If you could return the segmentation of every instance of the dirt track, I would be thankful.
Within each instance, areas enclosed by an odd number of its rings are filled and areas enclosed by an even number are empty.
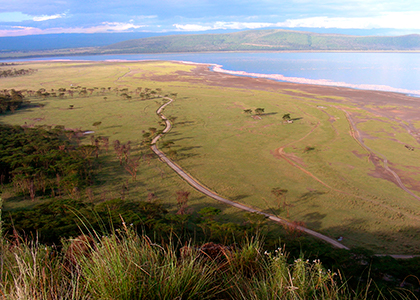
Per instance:
[[[167,157],[163,152],[158,149],[156,144],[163,135],[171,130],[172,124],[162,113],[165,107],[172,103],[174,100],[170,98],[165,98],[170,100],[163,105],[155,112],[166,122],[166,126],[162,133],[155,137],[151,143],[151,148],[158,157],[176,172],[180,176],[193,187],[200,192],[216,200],[237,208],[248,212],[260,214],[275,222],[280,224],[283,226],[288,226],[324,241],[340,249],[350,250],[349,248],[343,245],[336,240],[322,234],[299,225],[294,224],[286,220],[270,214],[262,212],[254,208],[224,198],[207,188],[190,175],[185,172],[182,168]],[[376,256],[390,256],[396,259],[409,259],[420,256],[416,255],[398,255],[376,254]],[[315,126],[308,135],[314,131],[317,126]]]
[[[399,123],[420,143],[420,136],[412,124],[420,120],[420,99],[395,93],[372,91],[357,90],[345,88],[305,85],[290,83],[278,82],[271,80],[254,78],[240,77],[224,74],[209,71],[207,66],[200,65],[195,68],[193,72],[193,78],[189,72],[180,72],[179,76],[189,74],[187,81],[191,83],[207,84],[211,86],[236,87],[241,88],[274,91],[299,97],[300,96],[307,98],[322,96],[323,100],[333,103],[350,103],[359,107],[376,115],[388,118]],[[229,200],[222,197],[209,190],[187,174],[178,166],[172,162],[154,145],[154,151],[165,162],[174,164],[171,168],[175,169],[177,167],[181,170],[178,174],[188,181],[187,178],[192,179],[189,183],[201,192],[217,200],[247,211],[260,213],[274,221],[284,225],[291,224],[287,221],[267,214],[262,213],[255,209]],[[298,228],[309,234],[320,238],[341,248],[347,248],[334,240],[305,228]],[[393,178],[393,182],[403,188],[404,184],[402,181],[400,186],[397,178],[399,174],[392,174],[393,170],[384,168],[382,170],[388,174],[383,174],[385,179]],[[354,137],[359,143],[361,141],[356,137],[356,133],[361,134],[357,129],[357,124],[352,125]],[[164,81],[176,79],[171,77],[163,78],[161,76],[154,79],[158,81]],[[399,107],[397,118],[394,111],[388,108],[393,105]],[[168,126],[169,121],[162,115],[167,125],[165,132],[171,130]],[[284,157],[289,163],[294,164],[294,160],[288,157]],[[403,256],[395,256],[395,258],[409,258],[409,255]],[[281,151],[276,151],[278,155],[282,155]],[[404,119],[404,124],[401,123],[401,119]],[[158,110],[159,115],[162,110]],[[327,98],[331,95],[331,99]],[[324,184],[328,187],[328,183]]]
[[[213,86],[261,90],[277,92],[298,97],[302,96],[307,99],[321,97],[325,101],[330,102],[333,107],[336,103],[350,104],[354,105],[360,109],[367,111],[378,117],[383,117],[397,123],[409,133],[420,145],[420,130],[417,130],[415,124],[420,121],[420,98],[413,97],[397,93],[366,90],[359,90],[348,88],[281,82],[269,79],[244,77],[209,71],[209,65],[198,64],[191,72],[179,72],[179,76],[157,76],[151,78],[158,81],[183,80],[183,76],[186,76],[184,80],[192,84],[197,83]],[[404,173],[400,170],[392,169],[389,165],[393,162],[389,162],[384,156],[378,153],[374,156],[378,158],[378,162],[372,160],[376,168],[374,176],[392,182],[407,193],[419,200],[420,198],[413,191],[420,191],[420,185],[416,186],[416,180],[411,178],[408,173]],[[354,116],[348,122],[353,128],[353,132],[357,132],[360,138],[354,138],[358,143],[362,142],[361,146],[366,149],[365,145],[363,145],[363,135],[365,134],[357,129],[357,121]],[[411,191],[406,187],[411,185]]]
[[[253,213],[257,213],[263,215],[269,219],[284,226],[294,227],[295,229],[306,233],[324,241],[338,248],[350,250],[349,248],[343,245],[334,239],[328,237],[312,230],[292,223],[286,220],[270,214],[265,213],[253,208],[224,198],[207,188],[194,178],[188,174],[178,165],[171,160],[161,151],[157,147],[156,143],[163,135],[171,130],[172,126],[170,122],[162,113],[163,109],[174,101],[173,99],[165,98],[170,100],[163,105],[155,112],[166,122],[166,126],[162,134],[160,134],[153,139],[151,143],[151,148],[158,157],[176,172],[180,176],[193,187],[200,192],[216,200],[237,208]]]

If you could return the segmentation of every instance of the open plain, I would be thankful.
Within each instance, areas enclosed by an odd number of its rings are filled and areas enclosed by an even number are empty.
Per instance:
[[[146,199],[151,193],[170,207],[176,203],[174,193],[180,189],[192,191],[189,208],[193,213],[206,206],[215,206],[223,209],[226,218],[238,221],[243,217],[239,210],[216,202],[194,190],[168,167],[157,159],[144,143],[145,135],[152,128],[162,128],[156,112],[166,93],[176,100],[165,108],[165,114],[174,126],[157,145],[187,172],[208,188],[226,198],[297,223],[340,241],[348,247],[364,246],[378,253],[397,254],[420,254],[420,99],[400,94],[278,82],[265,79],[234,76],[210,71],[207,65],[155,61],[125,62],[52,61],[19,63],[19,68],[36,69],[35,73],[18,77],[0,78],[0,89],[31,90],[45,89],[50,95],[28,94],[25,99],[32,101],[29,106],[13,113],[2,114],[0,123],[30,126],[44,125],[53,126],[61,125],[70,130],[78,129],[96,136],[108,137],[110,141],[131,142],[132,156],[139,157],[140,164],[136,180],[120,165],[112,151],[105,153],[106,158],[97,176],[97,183],[92,189],[94,202],[122,196],[139,201]],[[5,210],[31,206],[35,203],[4,192]],[[148,97],[142,97],[140,92],[147,88],[156,92]],[[277,188],[287,191],[279,198],[272,190]],[[82,142],[91,143],[88,133]],[[255,113],[256,108],[264,108],[263,112]]]

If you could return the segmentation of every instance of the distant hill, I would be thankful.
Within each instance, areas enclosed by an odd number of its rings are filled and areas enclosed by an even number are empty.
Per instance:
[[[135,34],[124,34],[108,35],[104,34],[92,36],[88,44],[89,35],[72,35],[70,40],[68,35],[58,35],[54,36],[26,38],[30,42],[25,49],[14,50],[13,43],[20,42],[19,38],[0,38],[1,45],[0,50],[0,59],[50,56],[108,54],[164,53],[190,52],[229,51],[356,51],[420,51],[420,34],[415,34],[400,36],[364,36],[318,33],[277,29],[266,29],[264,30],[252,30],[229,33],[179,34],[131,39]],[[35,49],[37,43],[46,43],[42,48]],[[92,41],[94,37],[99,40]]]
[[[322,34],[316,33],[273,29],[271,30],[253,30],[222,34],[199,34],[153,37],[130,40],[106,46],[100,47],[98,52],[107,53],[151,53],[174,52],[230,51],[262,51],[303,50],[313,51],[320,50],[339,50],[358,51],[377,50],[400,51],[420,50],[420,35],[416,34],[401,36],[390,37],[384,36],[356,36],[332,34]]]
[[[47,50],[71,48],[88,47],[95,47],[108,45],[119,42],[135,39],[145,38],[147,37],[165,35],[163,34],[155,33],[133,32],[128,32],[126,33],[101,33],[85,34],[73,33],[51,34],[21,36],[5,37],[0,37],[0,51],[4,52],[17,51],[32,51]]]

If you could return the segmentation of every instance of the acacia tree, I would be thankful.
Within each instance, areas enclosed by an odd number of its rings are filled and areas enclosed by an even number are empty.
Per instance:
[[[278,206],[279,209],[280,207],[281,200],[283,200],[283,207],[286,202],[286,195],[288,191],[287,189],[283,189],[279,187],[276,187],[272,189],[271,192],[276,198]]]
[[[121,144],[119,140],[115,140],[114,143],[114,149],[117,155],[117,157],[119,160],[121,166],[123,162],[123,158],[124,158],[126,163],[128,162],[128,159],[130,154],[131,146],[131,142],[129,141],[125,144]]]
[[[263,108],[256,108],[255,111],[256,114],[260,116],[264,113],[265,109]]]
[[[283,115],[282,119],[286,122],[290,120],[291,118],[290,113],[287,113]]]
[[[179,215],[183,215],[187,213],[187,204],[190,193],[189,191],[178,191],[176,192],[177,198],[177,202],[178,210],[177,214]]]
[[[108,152],[109,144],[109,138],[107,137],[100,137],[101,140],[106,151]]]
[[[136,159],[129,159],[124,167],[130,174],[132,176],[132,180],[135,181],[136,181],[137,174],[138,168],[140,164],[139,161],[140,157]]]

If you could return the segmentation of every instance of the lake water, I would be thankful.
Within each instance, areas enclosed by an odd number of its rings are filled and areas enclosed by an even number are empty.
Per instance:
[[[25,60],[43,60],[60,59],[101,61],[102,60],[172,60],[214,64],[214,71],[230,73],[236,75],[270,78],[276,80],[300,83],[348,87],[352,88],[390,91],[408,94],[420,97],[420,53],[292,53],[198,53],[164,54],[114,55],[92,56],[57,57],[30,59]]]

